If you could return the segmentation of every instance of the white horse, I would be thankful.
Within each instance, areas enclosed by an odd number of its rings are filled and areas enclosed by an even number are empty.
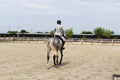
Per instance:
[[[47,43],[47,64],[49,64],[50,53],[54,54],[53,55],[54,66],[58,66],[56,65],[61,64],[63,56],[62,42],[61,40],[55,37],[51,38],[50,38]],[[58,51],[60,51],[61,56],[59,64],[58,62]]]

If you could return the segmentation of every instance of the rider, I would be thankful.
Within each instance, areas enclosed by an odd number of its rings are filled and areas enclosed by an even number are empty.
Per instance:
[[[66,49],[63,47],[65,43],[64,32],[64,30],[62,26],[61,25],[61,20],[57,20],[57,25],[54,30],[55,31],[54,36],[55,37],[59,38],[62,42],[63,44],[62,45],[62,49]]]

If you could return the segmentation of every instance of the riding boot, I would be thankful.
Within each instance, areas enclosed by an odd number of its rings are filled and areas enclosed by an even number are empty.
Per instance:
[[[62,47],[63,51],[65,48],[64,47],[65,41],[63,41]]]

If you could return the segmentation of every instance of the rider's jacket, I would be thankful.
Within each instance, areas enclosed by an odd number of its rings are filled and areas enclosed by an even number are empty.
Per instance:
[[[62,26],[58,24],[57,24],[55,28],[55,34],[54,35],[62,36],[64,34],[64,30]]]

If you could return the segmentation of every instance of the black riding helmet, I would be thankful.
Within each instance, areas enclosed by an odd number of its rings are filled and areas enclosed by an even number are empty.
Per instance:
[[[61,20],[57,20],[57,24],[61,24]]]

